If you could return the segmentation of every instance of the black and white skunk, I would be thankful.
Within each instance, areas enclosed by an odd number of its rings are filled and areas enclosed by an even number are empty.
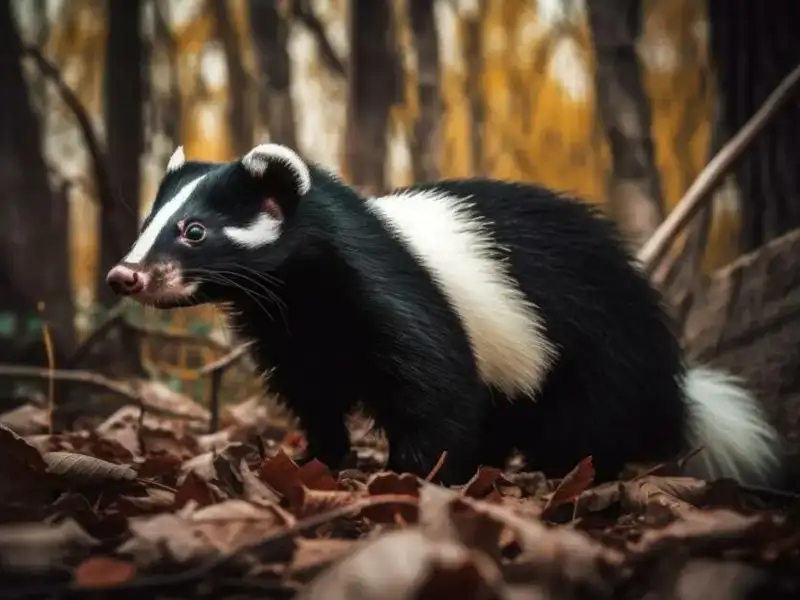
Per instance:
[[[106,277],[116,292],[164,309],[215,302],[232,306],[233,326],[252,341],[257,362],[269,376],[269,385],[294,412],[307,436],[309,454],[336,469],[350,451],[345,415],[360,405],[389,439],[389,469],[426,475],[446,449],[448,455],[438,476],[445,483],[462,483],[481,465],[502,466],[515,448],[523,453],[529,469],[560,476],[591,454],[600,481],[615,477],[625,463],[663,460],[700,445],[705,449],[690,461],[696,474],[707,478],[730,477],[756,485],[771,481],[780,472],[780,443],[752,397],[734,378],[706,368],[687,368],[658,297],[622,245],[614,225],[588,205],[538,186],[490,180],[449,180],[412,186],[379,198],[365,198],[328,171],[281,145],[263,144],[232,163],[186,161],[182,147],[171,158],[150,212],[130,253]]]

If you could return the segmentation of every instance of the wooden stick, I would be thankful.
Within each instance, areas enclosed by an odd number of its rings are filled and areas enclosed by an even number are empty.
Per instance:
[[[22,379],[27,380],[47,380],[51,377],[55,380],[82,384],[102,389],[108,392],[125,398],[135,404],[141,404],[140,395],[129,387],[99,374],[86,371],[74,370],[59,370],[28,366],[0,364],[0,378]]]
[[[800,64],[778,85],[759,109],[740,130],[720,151],[708,164],[696,179],[679,202],[638,253],[637,258],[646,273],[651,274],[680,232],[692,219],[734,163],[752,143],[761,132],[775,117],[800,86]]]

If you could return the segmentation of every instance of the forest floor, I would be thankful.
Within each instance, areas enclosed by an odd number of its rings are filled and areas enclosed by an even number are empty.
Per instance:
[[[65,433],[48,434],[46,406],[24,405],[0,417],[0,597],[229,598],[299,598],[319,600],[460,599],[666,599],[800,598],[800,497],[771,490],[742,489],[731,481],[706,482],[679,476],[680,463],[659,465],[610,484],[594,485],[590,456],[562,480],[547,480],[540,474],[482,468],[466,486],[449,489],[410,475],[381,471],[386,446],[359,420],[354,421],[355,468],[334,474],[317,461],[298,466],[292,458],[303,447],[303,437],[256,398],[224,409],[220,432],[208,435],[208,412],[190,399],[150,383],[148,409],[128,404],[101,421],[88,419]]]

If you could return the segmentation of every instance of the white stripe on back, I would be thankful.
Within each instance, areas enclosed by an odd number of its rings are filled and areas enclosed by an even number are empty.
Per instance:
[[[519,394],[534,395],[541,385],[556,357],[556,349],[546,336],[543,319],[536,308],[526,297],[508,272],[506,261],[496,257],[494,251],[499,249],[492,235],[491,224],[469,211],[468,200],[433,191],[397,194],[368,200],[367,205],[423,265],[440,287],[459,317],[470,340],[480,374],[484,382],[496,387],[512,397]]]
[[[137,263],[143,260],[154,244],[163,229],[178,210],[184,205],[198,185],[207,175],[202,175],[186,185],[171,199],[162,206],[136,241],[123,262]]]

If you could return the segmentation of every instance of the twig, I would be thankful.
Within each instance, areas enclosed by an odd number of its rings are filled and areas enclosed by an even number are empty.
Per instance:
[[[199,372],[199,376],[211,375],[211,388],[209,404],[210,408],[210,420],[209,429],[210,433],[215,433],[219,428],[220,405],[219,400],[219,393],[223,375],[233,364],[245,356],[252,343],[248,342],[240,345],[221,358],[203,367]]]
[[[36,64],[42,76],[55,85],[62,100],[72,113],[76,120],[88,152],[91,158],[91,163],[97,190],[97,198],[98,204],[107,210],[114,211],[114,192],[107,166],[107,155],[93,126],[87,111],[76,94],[64,80],[58,66],[47,58],[38,47],[28,46],[23,49],[22,55],[33,60]],[[119,247],[118,251],[121,256],[124,249]]]
[[[446,459],[447,455],[447,451],[445,449],[440,456],[437,462],[432,469],[425,479],[426,482],[431,482],[441,469]]]
[[[637,257],[646,273],[652,274],[679,233],[695,215],[733,164],[751,144],[761,132],[775,117],[800,86],[800,66],[798,66],[778,85],[758,110],[732,139],[727,143],[698,176],[680,201],[640,250]]]
[[[238,346],[219,359],[204,366],[198,372],[199,377],[211,374],[216,371],[224,371],[241,359],[246,356],[248,350],[252,344],[252,342],[248,342]]]
[[[292,4],[292,15],[306,27],[316,40],[320,50],[320,56],[326,67],[336,74],[343,77],[347,75],[348,68],[346,62],[340,58],[334,49],[332,44],[325,30],[324,25],[314,11],[307,0],[295,0]]]
[[[142,403],[139,394],[125,385],[98,374],[86,371],[74,370],[50,370],[45,368],[15,365],[8,365],[0,364],[0,378],[13,378],[31,380],[46,380],[51,377],[56,380],[83,384],[104,390],[108,392],[122,397],[138,405]]]

